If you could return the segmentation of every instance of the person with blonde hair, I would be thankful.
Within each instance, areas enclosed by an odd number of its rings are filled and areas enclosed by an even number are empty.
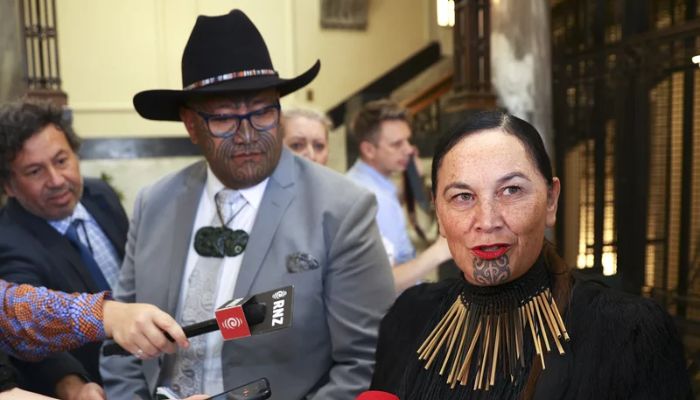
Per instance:
[[[296,154],[322,165],[327,165],[329,154],[329,132],[332,128],[332,122],[327,116],[317,111],[309,109],[292,109],[283,113],[282,124],[284,135],[284,144],[292,150]]]

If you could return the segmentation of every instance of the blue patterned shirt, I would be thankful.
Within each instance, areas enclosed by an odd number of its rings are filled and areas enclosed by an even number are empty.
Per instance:
[[[111,242],[97,222],[82,204],[78,203],[72,215],[61,220],[47,222],[63,236],[71,224],[75,219],[79,219],[83,220],[85,229],[78,229],[77,232],[82,243],[91,250],[94,258],[111,288],[115,288],[118,282],[120,262],[117,252]]]

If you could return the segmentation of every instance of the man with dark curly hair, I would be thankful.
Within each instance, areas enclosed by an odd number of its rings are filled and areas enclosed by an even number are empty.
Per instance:
[[[8,201],[0,213],[0,278],[13,282],[29,284],[67,292],[83,292],[92,293],[109,290],[117,284],[119,269],[124,253],[128,220],[115,192],[103,181],[83,178],[80,173],[78,154],[80,140],[67,120],[61,108],[44,102],[26,100],[0,106],[0,186]],[[62,398],[72,398],[80,394],[85,398],[103,398],[98,363],[100,343],[93,343],[81,347],[70,353],[59,353],[43,361],[35,363],[12,360],[25,380],[27,389]]]

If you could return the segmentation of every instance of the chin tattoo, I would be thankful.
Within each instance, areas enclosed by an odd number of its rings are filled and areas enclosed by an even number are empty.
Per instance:
[[[505,254],[495,259],[487,260],[479,258],[475,258],[473,263],[474,269],[473,275],[474,279],[478,284],[491,286],[506,283],[511,276],[508,254]]]

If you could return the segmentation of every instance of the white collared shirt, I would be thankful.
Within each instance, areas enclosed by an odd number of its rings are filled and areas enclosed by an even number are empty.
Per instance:
[[[208,166],[205,186],[201,196],[192,232],[182,283],[177,311],[177,317],[179,322],[187,291],[189,278],[200,257],[194,249],[194,242],[195,234],[199,228],[210,225],[216,213],[216,207],[214,197],[224,187]],[[219,393],[223,391],[222,363],[221,352],[223,344],[222,336],[215,334],[207,334],[207,351],[203,373],[204,381],[204,393]],[[247,203],[227,226],[233,230],[241,229],[250,234],[269,179],[268,177],[259,184],[239,191]],[[234,290],[245,251],[236,257],[225,257],[218,280],[219,284],[216,293],[215,308],[234,298]]]

